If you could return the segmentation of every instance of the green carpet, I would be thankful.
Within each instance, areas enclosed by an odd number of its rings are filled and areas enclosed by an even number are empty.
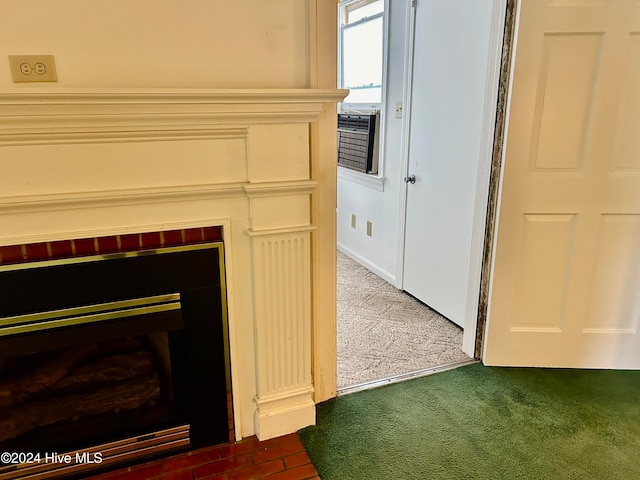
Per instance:
[[[483,367],[479,363],[435,375],[336,398],[318,405],[317,425],[300,431],[300,437],[323,480],[355,480],[526,479],[581,479],[640,479],[640,371],[598,371]]]

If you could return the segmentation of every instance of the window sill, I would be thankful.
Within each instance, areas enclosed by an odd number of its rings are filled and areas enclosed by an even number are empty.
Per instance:
[[[384,186],[385,178],[377,175],[368,174],[349,169],[338,165],[338,172],[337,174],[338,178],[351,181],[379,191],[384,191]]]

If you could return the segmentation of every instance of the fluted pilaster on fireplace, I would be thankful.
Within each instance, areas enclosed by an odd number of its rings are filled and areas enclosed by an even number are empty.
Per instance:
[[[290,175],[297,167],[299,176],[306,176],[308,180],[252,183],[244,186],[249,198],[252,217],[252,227],[248,232],[251,242],[254,325],[256,336],[256,411],[254,417],[256,433],[260,438],[269,438],[287,433],[284,425],[296,425],[298,429],[316,422],[311,369],[311,234],[315,229],[311,222],[311,197],[318,184],[309,178],[309,164],[302,159],[310,158],[308,129],[287,125],[289,140],[294,140],[278,158],[283,161],[289,152],[289,162],[281,164],[282,170],[278,173],[276,169],[269,170],[268,179]],[[263,179],[268,172],[263,171],[261,175]]]
[[[311,369],[310,294],[310,227],[304,227],[295,229],[252,231],[252,254],[254,269],[255,326],[257,335],[257,393],[256,430],[261,437],[271,437],[283,434],[282,417],[286,417],[289,423],[305,426],[315,423],[315,415]]]

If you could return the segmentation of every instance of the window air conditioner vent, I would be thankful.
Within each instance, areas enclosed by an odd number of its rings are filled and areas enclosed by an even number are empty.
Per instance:
[[[338,164],[362,172],[376,174],[378,166],[378,136],[379,114],[351,114],[343,113],[338,115]]]

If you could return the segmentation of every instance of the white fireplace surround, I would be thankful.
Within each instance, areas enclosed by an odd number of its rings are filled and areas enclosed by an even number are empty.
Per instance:
[[[323,257],[317,253],[322,225],[317,220],[322,214],[319,192],[324,179],[317,162],[331,162],[335,171],[335,158],[326,155],[323,139],[334,146],[335,134],[327,126],[335,125],[335,104],[347,92],[332,90],[49,90],[29,89],[0,93],[0,245],[6,245],[221,225],[225,244],[231,367],[236,438],[257,434],[260,440],[292,432],[315,422],[314,383],[312,376],[312,323],[318,314],[316,284]],[[334,229],[326,238],[336,238]],[[335,173],[327,179],[335,182]]]

